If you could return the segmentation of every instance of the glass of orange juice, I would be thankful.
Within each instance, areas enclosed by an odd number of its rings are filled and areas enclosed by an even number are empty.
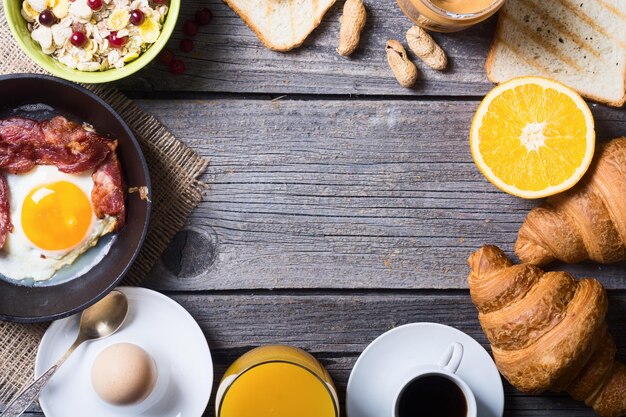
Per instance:
[[[440,32],[453,32],[465,29],[485,20],[497,12],[502,5],[504,4],[505,0],[397,0],[398,4],[402,10],[414,23],[427,29]]]
[[[315,358],[303,350],[289,346],[273,345],[253,349],[236,360],[227,370],[218,387],[216,398],[216,417],[339,417],[339,403],[335,387],[329,374]]]

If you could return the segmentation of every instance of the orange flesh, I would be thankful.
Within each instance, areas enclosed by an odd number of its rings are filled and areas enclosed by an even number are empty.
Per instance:
[[[583,162],[586,154],[586,141],[581,139],[587,135],[587,126],[584,115],[569,96],[550,88],[545,89],[537,84],[526,84],[504,92],[492,101],[479,129],[480,141],[480,151],[484,161],[502,181],[519,189],[534,191],[560,184],[567,180]]]

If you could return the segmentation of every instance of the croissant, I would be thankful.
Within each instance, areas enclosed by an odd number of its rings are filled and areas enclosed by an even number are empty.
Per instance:
[[[615,360],[616,348],[614,340],[608,332],[605,317],[608,302],[606,292],[600,283],[593,279],[577,280],[566,272],[545,272],[538,267],[530,264],[513,264],[501,250],[494,246],[484,246],[469,257],[468,263],[471,269],[468,280],[472,299],[478,309],[481,326],[491,344],[495,361],[499,370],[510,383],[521,391],[537,394],[549,390],[558,392],[567,391],[574,399],[583,401],[602,417],[615,417],[626,416],[626,367]]]
[[[579,262],[588,259],[602,263],[609,263],[626,260],[626,138],[621,137],[599,145],[592,165],[582,181],[569,191],[548,198],[545,203],[531,210],[519,232],[514,251],[523,262],[539,265],[544,265],[555,260],[571,263]]]

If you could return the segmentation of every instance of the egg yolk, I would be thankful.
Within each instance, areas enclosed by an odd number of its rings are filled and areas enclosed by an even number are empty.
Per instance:
[[[21,218],[22,226],[25,234],[32,243],[41,249],[53,251],[73,248],[83,240],[90,227],[92,219],[92,210],[90,200],[80,188],[74,184],[66,181],[59,181],[34,188],[27,196],[23,203]]]

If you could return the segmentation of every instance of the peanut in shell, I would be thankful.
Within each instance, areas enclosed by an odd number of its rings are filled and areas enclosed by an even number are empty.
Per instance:
[[[408,58],[406,50],[398,40],[387,40],[386,47],[387,61],[400,85],[407,88],[414,86],[417,80],[418,76],[417,66]]]
[[[413,53],[423,61],[430,67],[436,70],[444,70],[447,65],[447,58],[446,54],[443,50],[427,32],[422,28],[418,26],[414,26],[407,31],[406,38],[408,44]]]

